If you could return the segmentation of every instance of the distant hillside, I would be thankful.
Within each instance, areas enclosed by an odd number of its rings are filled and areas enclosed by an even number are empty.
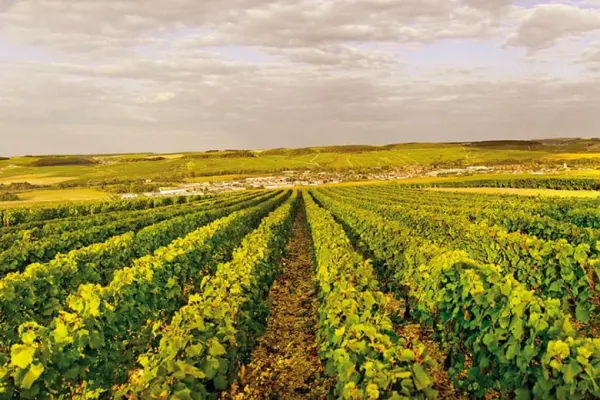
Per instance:
[[[566,138],[562,139],[549,139],[541,140],[541,142],[548,146],[551,146],[562,152],[600,152],[600,138],[590,138],[586,139],[578,138]]]
[[[219,175],[236,175],[269,174],[292,170],[370,171],[374,169],[383,170],[392,168],[412,172],[426,169],[461,168],[472,165],[501,166],[508,164],[534,168],[542,166],[562,166],[565,162],[570,166],[583,166],[594,169],[600,167],[600,139],[548,139],[544,140],[500,140],[476,142],[446,143],[401,143],[378,146],[370,145],[352,145],[322,146],[291,149],[283,148],[259,150],[213,150],[202,152],[119,154],[103,155],[39,156],[16,157],[0,160],[0,184],[9,184],[15,182],[27,182],[37,185],[59,185],[63,186],[140,184],[148,180],[155,182],[172,182]]]
[[[320,153],[362,153],[374,151],[385,151],[390,150],[413,149],[452,147],[466,147],[486,149],[503,150],[539,151],[556,152],[600,152],[600,138],[592,138],[588,139],[576,138],[558,138],[556,139],[528,140],[498,140],[467,142],[433,143],[399,143],[380,146],[372,145],[336,145],[321,147],[314,147],[294,149],[288,149],[282,148],[262,151],[261,153],[267,155],[298,155]]]
[[[550,146],[538,141],[510,140],[500,140],[494,141],[474,142],[466,143],[464,144],[471,147],[488,149],[509,150],[545,151],[551,151],[551,146]]]

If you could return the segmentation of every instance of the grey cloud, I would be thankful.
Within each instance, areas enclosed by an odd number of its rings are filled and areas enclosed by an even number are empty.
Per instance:
[[[449,0],[411,0],[407,1],[393,0],[383,1],[371,0],[367,1],[352,0],[321,3],[321,7],[316,7],[314,2],[292,3],[273,3],[263,7],[245,10],[241,17],[237,14],[214,36],[208,39],[215,43],[260,45],[269,46],[302,47],[353,41],[406,42],[428,42],[441,38],[484,37],[492,33],[497,27],[494,21],[487,15]]]
[[[186,0],[163,1],[151,0],[140,2],[129,0],[117,2],[102,0],[82,0],[77,2],[37,0],[24,0],[13,7],[7,17],[5,31],[8,38],[28,44],[43,46],[58,52],[87,54],[99,51],[120,56],[118,47],[130,49],[138,43],[159,34],[166,34],[188,29],[198,29],[206,34],[201,35],[205,45],[222,45],[308,46],[355,41],[430,41],[440,38],[486,36],[495,30],[496,24],[490,17],[466,8],[455,0],[350,0],[321,2],[317,0],[307,0],[295,2],[282,2],[254,0],[205,0],[197,2]],[[479,6],[479,0],[470,0],[469,4]]]
[[[3,140],[3,148],[13,152],[45,152],[49,141],[35,140],[41,131],[55,143],[61,143],[64,151],[79,152],[88,149],[79,135],[89,135],[96,151],[149,150],[149,143],[156,141],[152,150],[176,151],[217,147],[258,147],[299,146],[340,142],[385,142],[420,140],[468,140],[474,138],[587,135],[600,127],[597,110],[600,105],[600,84],[594,81],[582,82],[539,79],[532,81],[491,81],[480,79],[454,84],[427,84],[398,80],[379,82],[369,77],[323,73],[320,68],[310,66],[292,71],[280,66],[249,72],[242,78],[238,76],[214,75],[211,80],[203,80],[201,71],[182,84],[136,83],[123,87],[98,84],[95,77],[70,81],[47,79],[42,76],[29,82],[11,86],[9,98],[22,98],[22,103],[15,105],[0,103],[0,118],[3,122],[2,132],[9,128],[11,133],[8,143]],[[469,74],[457,69],[440,73]],[[114,136],[115,132],[123,133],[124,141]]]
[[[576,63],[583,66],[588,74],[597,79],[600,78],[600,42],[593,44],[582,53]]]
[[[391,54],[379,51],[363,49],[347,45],[331,44],[333,45],[324,45],[317,47],[308,47],[284,49],[266,49],[275,54],[279,54],[287,58],[291,62],[333,67],[353,69],[376,69],[401,66],[401,62]]]
[[[595,30],[600,29],[600,11],[592,9],[584,9],[569,5],[555,4],[543,4],[538,6],[523,20],[516,33],[510,37],[507,43],[508,45],[525,47],[532,51],[548,47],[554,44],[557,39],[566,36],[579,34]]]
[[[486,10],[491,11],[498,11],[506,8],[514,3],[514,0],[464,0],[464,3],[472,7]]]
[[[0,13],[3,13],[8,11],[16,1],[17,0],[0,0]]]
[[[586,50],[582,56],[582,62],[584,63],[595,64],[600,64],[600,43],[598,43],[594,46],[593,46]]]
[[[542,136],[588,135],[600,128],[596,110],[600,107],[600,85],[590,76],[571,81],[530,75],[521,79],[491,78],[499,69],[486,59],[461,65],[460,56],[448,52],[448,65],[427,62],[411,64],[409,50],[447,39],[502,40],[507,31],[516,29],[514,16],[529,13],[505,0],[306,0],[291,2],[255,0],[149,0],[145,1],[125,0],[21,0],[0,14],[0,30],[11,45],[43,53],[25,59],[0,58],[0,154],[64,152],[176,151],[226,147],[271,147],[360,142],[381,143],[422,140],[458,140]],[[536,48],[579,29],[592,29],[594,11],[537,8],[523,21],[513,41],[519,45]],[[571,16],[555,27],[547,22],[558,16]],[[419,56],[435,57],[430,49]],[[596,57],[590,49],[587,63]]]

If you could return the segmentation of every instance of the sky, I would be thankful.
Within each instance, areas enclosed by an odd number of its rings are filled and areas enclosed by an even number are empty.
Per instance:
[[[553,137],[600,137],[600,0],[543,1],[527,0],[305,0],[0,0],[0,155],[135,152],[172,152],[230,148],[269,148],[351,143],[372,144],[424,141],[467,141],[493,139],[531,139]]]

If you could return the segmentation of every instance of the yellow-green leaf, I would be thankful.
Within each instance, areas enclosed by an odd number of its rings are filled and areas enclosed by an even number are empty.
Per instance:
[[[61,320],[58,320],[57,323],[56,327],[52,334],[53,334],[55,342],[58,344],[66,344],[70,343],[74,340],[73,339],[69,334],[67,327]]]
[[[36,363],[38,364],[32,364],[28,371],[23,378],[21,382],[20,387],[24,389],[30,389],[33,384],[41,375],[44,370],[43,364]]]
[[[32,363],[35,352],[35,348],[31,346],[17,344],[12,347],[11,352],[11,363],[16,366],[23,369],[28,367]]]
[[[224,346],[216,340],[213,340],[209,348],[209,354],[216,357],[222,355],[226,354],[226,350]]]
[[[414,377],[414,381],[415,385],[418,390],[422,390],[432,385],[432,380],[430,376],[423,368],[420,364],[414,364],[413,367]]]

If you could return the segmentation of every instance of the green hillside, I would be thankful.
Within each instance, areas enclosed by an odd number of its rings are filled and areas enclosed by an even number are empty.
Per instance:
[[[600,162],[600,139],[554,139],[538,141],[498,141],[463,143],[411,143],[380,146],[354,145],[294,149],[250,150],[234,150],[164,154],[83,155],[75,156],[27,156],[0,159],[0,183],[5,185],[16,182],[27,182],[37,185],[90,185],[136,181],[148,179],[165,181],[196,177],[236,174],[271,173],[287,170],[340,170],[349,169],[360,170],[378,168],[409,168],[419,166],[438,168],[474,165],[521,164],[559,164],[564,162],[595,165]]]

